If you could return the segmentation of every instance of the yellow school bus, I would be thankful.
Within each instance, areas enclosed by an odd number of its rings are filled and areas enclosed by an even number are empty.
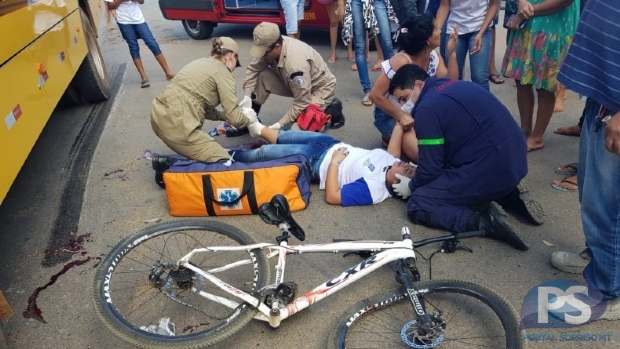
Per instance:
[[[101,0],[0,0],[0,119],[0,152],[3,160],[0,169],[0,205],[3,200],[50,116],[61,99],[74,103],[83,101],[96,102],[107,99],[110,92],[110,84],[97,41],[97,25],[102,6]]]

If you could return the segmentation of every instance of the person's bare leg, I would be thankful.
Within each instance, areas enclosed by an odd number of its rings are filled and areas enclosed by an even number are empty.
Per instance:
[[[354,53],[352,49],[352,42],[349,42],[348,46],[347,44],[347,49],[348,57],[349,61],[355,61],[355,58]]]
[[[338,24],[339,26],[338,16],[336,12],[338,8],[338,4],[337,1],[333,1],[333,2],[327,5],[327,10],[330,23],[330,29],[329,27],[330,34],[330,38],[331,54],[328,59],[328,63],[332,63],[336,61],[337,56],[336,55],[336,49],[338,37]]]
[[[375,36],[374,41],[375,39],[375,43],[377,50],[377,58],[376,62],[373,66],[372,71],[377,71],[382,68],[381,67],[381,63],[383,62],[384,58],[383,52],[379,40],[378,36]]]
[[[495,53],[496,33],[496,25],[491,28],[492,37],[491,40],[491,51],[488,70],[489,72],[489,77],[494,83],[499,84],[503,83],[504,79],[499,72],[496,67]]]
[[[563,85],[558,82],[557,85],[557,89],[555,95],[554,108],[553,112],[563,112],[564,108],[564,101],[566,98],[566,89]]]
[[[174,78],[175,74],[171,71],[163,54],[163,52],[155,57],[157,61],[163,69],[167,79],[169,80],[173,78]]]
[[[521,125],[521,129],[525,132],[525,134],[528,138],[532,132],[533,122],[533,115],[535,98],[533,89],[531,84],[523,85],[520,84],[520,80],[515,80],[517,91],[517,102],[518,106]]]
[[[542,89],[537,89],[538,102],[536,120],[533,131],[532,131],[527,140],[528,149],[532,150],[541,149],[544,145],[543,137],[547,127],[553,114],[553,110],[555,101],[555,93]]]
[[[133,60],[134,64],[136,67],[140,75],[141,79],[143,82],[148,81],[148,77],[145,72],[144,69],[142,62],[140,58]]]
[[[109,10],[106,6],[105,13],[105,17],[107,25],[107,29],[110,30],[114,29],[114,28],[111,22],[111,10]]]

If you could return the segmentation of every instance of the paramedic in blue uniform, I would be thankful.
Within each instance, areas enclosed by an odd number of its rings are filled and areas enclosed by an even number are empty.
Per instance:
[[[415,169],[411,164],[400,161],[400,156],[403,131],[400,125],[396,124],[387,151],[383,149],[368,150],[351,146],[323,133],[306,131],[290,130],[279,130],[267,127],[257,121],[250,124],[248,128],[250,135],[254,137],[260,136],[271,143],[252,150],[233,152],[233,159],[237,161],[246,162],[275,159],[294,154],[302,154],[308,158],[312,182],[319,184],[319,188],[325,191],[325,199],[328,204],[347,206],[355,206],[377,204],[394,195],[392,186],[404,178],[408,180],[414,176]]]
[[[407,214],[413,222],[445,229],[455,233],[484,229],[488,236],[504,241],[521,250],[529,249],[527,244],[504,218],[504,213],[498,203],[504,208],[520,215],[535,224],[541,224],[544,216],[539,204],[530,198],[524,185],[518,186],[527,173],[527,150],[524,134],[504,105],[489,92],[474,83],[454,80],[429,78],[425,70],[418,66],[409,64],[400,68],[391,80],[389,92],[396,97],[404,110],[410,110],[414,118],[414,130],[418,138],[419,157],[415,176],[405,188],[406,179],[395,190],[404,197],[410,196],[407,203]]]

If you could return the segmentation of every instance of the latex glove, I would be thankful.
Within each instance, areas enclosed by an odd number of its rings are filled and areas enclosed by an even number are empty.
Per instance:
[[[249,119],[250,123],[258,122],[256,121],[258,120],[256,112],[251,108],[242,108],[242,113]]]
[[[276,123],[268,127],[271,129],[281,130],[279,129],[281,129],[281,125],[278,123]]]
[[[409,183],[412,179],[400,174],[397,173],[395,176],[401,181],[398,183],[392,184],[392,187],[394,191],[399,196],[403,199],[408,199],[411,195],[411,191],[409,187]]]
[[[244,96],[244,97],[240,103],[239,104],[240,107],[243,108],[251,108],[252,106],[252,100],[250,96]]]

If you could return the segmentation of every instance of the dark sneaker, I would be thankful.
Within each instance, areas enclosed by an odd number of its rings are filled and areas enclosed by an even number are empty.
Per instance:
[[[578,253],[572,253],[560,251],[553,252],[551,255],[551,264],[556,268],[560,270],[565,272],[577,274],[581,274],[586,266],[588,265],[591,259],[591,254],[589,248],[585,248],[582,252]]]
[[[163,177],[163,172],[164,172],[177,161],[181,159],[173,157],[168,156],[153,154],[152,157],[152,167],[155,171],[155,181],[160,188],[165,188]]]
[[[342,103],[338,98],[334,98],[330,105],[325,109],[325,113],[331,116],[331,120],[330,127],[332,129],[337,129],[345,125],[345,120],[344,116],[342,112],[343,106],[342,108]]]
[[[157,185],[164,189],[165,189],[165,184],[163,178],[163,172],[157,171],[155,173],[155,181]]]
[[[152,157],[152,168],[157,172],[163,172],[167,170],[173,163],[180,159],[162,155],[153,154]]]
[[[545,214],[540,203],[537,201],[531,198],[528,187],[524,181],[521,181],[516,188],[507,195],[496,201],[507,211],[513,213],[521,217],[530,223],[536,225],[540,225],[544,223],[545,219]]]
[[[484,229],[487,237],[495,239],[506,243],[519,250],[525,251],[529,249],[529,247],[525,241],[517,231],[511,226],[509,222],[505,219],[506,215],[502,208],[493,201],[488,207],[488,208],[480,213],[480,229]]]

